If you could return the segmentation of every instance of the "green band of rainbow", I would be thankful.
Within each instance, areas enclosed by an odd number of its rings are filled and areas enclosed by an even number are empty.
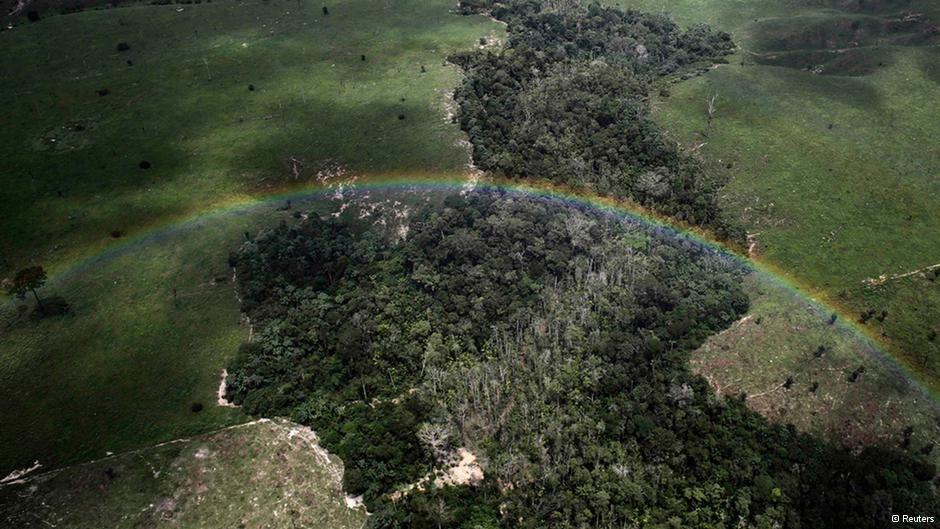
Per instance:
[[[346,185],[345,189],[359,192],[419,189],[454,191],[467,188],[492,189],[520,195],[538,197],[626,218],[645,226],[686,240],[720,254],[784,287],[806,301],[824,318],[833,313],[838,315],[837,325],[857,336],[876,359],[931,399],[935,404],[940,403],[938,394],[919,382],[915,373],[888,353],[884,345],[867,329],[856,323],[839,304],[822,292],[799,281],[760,257],[746,255],[744,249],[716,240],[709,232],[656,213],[629,200],[594,195],[588,192],[541,181],[498,180],[488,177],[472,183],[466,176],[412,175],[362,177],[354,180],[347,178],[324,183],[308,183],[269,191],[262,194],[237,196],[184,219],[156,226],[114,243],[104,251],[81,259],[53,274],[52,281],[60,281],[98,263],[131,252],[144,244],[155,243],[175,233],[224,215],[245,213],[290,200],[301,203],[339,192],[338,184]]]

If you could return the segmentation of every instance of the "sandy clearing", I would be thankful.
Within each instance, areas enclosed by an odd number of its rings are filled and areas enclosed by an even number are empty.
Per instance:
[[[217,405],[222,407],[226,407],[237,408],[237,405],[229,401],[225,397],[226,383],[228,374],[227,369],[223,369],[221,374],[221,378],[219,387],[217,391]]]

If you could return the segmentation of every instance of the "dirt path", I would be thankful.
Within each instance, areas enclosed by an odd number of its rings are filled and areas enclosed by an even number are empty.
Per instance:
[[[227,369],[223,369],[221,376],[220,384],[217,393],[217,405],[222,407],[226,407],[237,408],[237,405],[229,401],[225,398],[226,384],[228,374]]]
[[[867,278],[861,282],[867,286],[878,286],[888,282],[940,269],[940,263],[930,265],[925,267],[901,274],[894,274],[892,275],[882,274],[877,278]]]

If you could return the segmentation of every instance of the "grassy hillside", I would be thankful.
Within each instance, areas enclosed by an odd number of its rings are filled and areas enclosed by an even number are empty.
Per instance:
[[[446,93],[456,82],[458,71],[442,62],[452,52],[477,45],[479,38],[502,33],[501,27],[483,18],[451,15],[449,0],[333,1],[324,16],[321,2],[249,1],[176,6],[139,5],[53,17],[0,33],[0,92],[5,102],[0,111],[0,170],[5,184],[0,190],[1,277],[35,260],[56,270],[80,256],[109,247],[115,237],[132,235],[145,227],[210,207],[234,197],[317,177],[316,173],[341,167],[359,172],[457,169],[467,162],[464,150],[456,144],[458,131],[441,116]]]
[[[282,528],[307,527],[360,528],[367,518],[363,508],[348,508],[342,490],[343,463],[319,447],[317,438],[308,429],[286,422],[260,421],[125,454],[39,476],[25,484],[0,487],[0,525],[22,528],[68,527],[76,529],[160,527],[215,528],[251,527]],[[281,488],[289,475],[290,489]],[[236,502],[244,508],[231,508]]]
[[[486,18],[452,16],[449,1],[333,2],[326,17],[319,4],[272,0],[176,6],[138,6],[57,16],[0,33],[0,70],[11,73],[0,78],[0,170],[4,185],[0,187],[0,278],[32,263],[44,264],[53,276],[41,295],[61,295],[72,304],[71,315],[35,322],[27,314],[31,305],[4,299],[0,311],[0,418],[0,474],[40,461],[46,468],[102,456],[246,420],[239,411],[214,406],[221,368],[249,331],[240,322],[225,257],[251,232],[293,213],[276,211],[280,203],[246,213],[208,217],[139,241],[126,242],[145,231],[250,196],[326,178],[344,170],[360,173],[452,170],[468,162],[456,127],[445,118],[445,92],[455,84],[458,73],[442,61],[453,50],[478,46],[480,38],[503,30]],[[76,268],[84,257],[105,254]],[[131,49],[117,51],[122,41]]]
[[[912,0],[855,3],[830,1],[701,0],[624,0],[617,3],[643,9],[672,11],[681,22],[708,22],[733,34],[741,49],[727,65],[671,88],[671,96],[660,101],[659,120],[690,148],[697,146],[713,172],[731,176],[723,204],[743,221],[752,235],[759,255],[853,317],[874,311],[865,325],[936,389],[940,375],[940,285],[933,273],[917,273],[893,281],[889,277],[940,263],[940,149],[935,139],[940,136],[940,58],[936,28],[940,10],[936,3]],[[706,131],[706,101],[717,94],[717,109],[712,130]],[[890,280],[874,287],[864,282],[885,274]]]

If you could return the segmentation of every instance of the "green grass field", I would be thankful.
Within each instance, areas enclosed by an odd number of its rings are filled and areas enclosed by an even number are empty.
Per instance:
[[[3,299],[0,315],[0,474],[40,461],[47,468],[95,458],[247,420],[238,410],[214,406],[221,370],[249,330],[241,324],[226,259],[248,230],[253,233],[287,215],[274,204],[245,213],[220,214],[136,241],[137,236],[213,208],[311,181],[340,167],[356,173],[453,171],[468,163],[457,126],[445,119],[446,92],[457,82],[458,71],[442,62],[449,53],[478,45],[480,37],[501,35],[502,27],[484,18],[452,15],[449,1],[345,1],[330,3],[330,14],[323,17],[320,4],[271,0],[176,6],[139,6],[58,16],[0,33],[0,95],[0,169],[5,185],[0,188],[0,278],[32,263],[44,265],[53,275],[41,295],[61,295],[72,304],[71,315],[35,322],[26,317],[29,304]],[[128,42],[129,52],[117,52],[119,42]],[[201,413],[190,410],[195,402],[205,405]],[[151,162],[151,169],[139,169],[142,160]]]
[[[361,528],[367,517],[364,508],[348,508],[342,490],[342,462],[325,452],[308,429],[285,421],[265,421],[241,425],[197,437],[132,452],[38,476],[23,487],[12,486],[0,488],[0,521],[21,529],[57,527],[96,529],[180,527],[212,529],[250,528],[289,529],[298,527]]]
[[[76,259],[112,246],[112,231],[131,236],[144,228],[210,208],[213,204],[314,178],[317,172],[339,165],[357,172],[455,170],[466,163],[465,150],[456,144],[459,130],[443,118],[442,108],[460,73],[443,60],[456,50],[475,47],[481,37],[502,35],[502,27],[482,17],[461,17],[450,13],[450,0],[331,1],[329,15],[322,15],[321,3],[287,0],[250,0],[179,6],[135,6],[57,16],[0,33],[0,93],[5,101],[0,112],[0,170],[5,184],[1,189],[0,276],[35,261],[57,271]],[[117,51],[118,43],[128,43],[129,51]],[[138,167],[143,160],[152,164],[148,170]]]
[[[686,147],[698,149],[711,172],[731,177],[723,195],[724,207],[740,218],[753,236],[760,257],[855,319],[868,310],[888,313],[883,322],[874,317],[867,322],[871,335],[883,341],[934,389],[940,388],[940,342],[930,334],[940,332],[940,284],[919,273],[874,287],[863,284],[866,279],[905,273],[940,263],[940,146],[935,139],[940,137],[940,57],[937,36],[930,37],[927,23],[898,22],[914,11],[940,21],[940,4],[924,1],[868,2],[865,10],[842,10],[836,1],[696,0],[621,0],[618,4],[647,10],[672,12],[681,23],[705,22],[732,33],[741,50],[726,64],[698,78],[671,86],[671,96],[657,102],[659,119]],[[712,130],[705,136],[706,100],[717,94],[717,109]]]

